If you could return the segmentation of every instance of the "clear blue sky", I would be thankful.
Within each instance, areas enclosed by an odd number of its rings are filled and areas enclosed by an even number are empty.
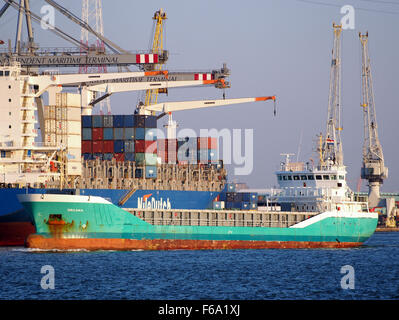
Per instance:
[[[215,109],[186,111],[174,114],[181,128],[192,128],[198,132],[202,128],[254,128],[254,169],[251,175],[234,177],[229,165],[230,178],[246,182],[253,188],[270,187],[277,184],[274,174],[281,160],[280,153],[300,153],[298,159],[308,161],[312,154],[316,134],[325,131],[332,43],[332,22],[339,23],[342,17],[340,7],[348,4],[355,6],[355,30],[343,31],[342,54],[342,87],[344,160],[348,170],[348,184],[355,190],[360,173],[363,133],[362,125],[360,78],[360,45],[357,32],[369,31],[369,45],[380,138],[390,176],[384,183],[382,191],[399,191],[399,106],[398,102],[399,48],[399,1],[346,0],[342,1],[313,0],[259,1],[213,0],[191,1],[151,1],[103,0],[103,15],[105,35],[124,48],[130,50],[148,50],[151,36],[153,13],[161,7],[168,13],[165,48],[171,52],[167,66],[168,70],[207,70],[221,67],[225,61],[232,72],[230,79],[232,87],[225,94],[231,98],[277,94],[277,117],[273,117],[272,103],[247,104]],[[169,96],[159,98],[165,101],[217,98],[221,98],[222,92],[213,88],[170,89]],[[111,105],[114,113],[131,113],[137,101],[139,94],[132,92],[112,96]],[[0,22],[0,38],[15,40],[16,10],[10,9]],[[43,47],[69,44],[42,30],[35,24],[36,39]],[[56,25],[80,38],[80,29],[57,13]],[[81,11],[81,0],[58,1],[79,16]],[[38,13],[45,2],[32,0],[32,10]],[[363,181],[361,190],[367,190]]]

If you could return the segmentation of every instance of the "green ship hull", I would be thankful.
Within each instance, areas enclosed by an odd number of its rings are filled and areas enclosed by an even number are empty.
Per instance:
[[[176,225],[157,225],[151,224],[99,197],[60,195],[21,195],[20,200],[23,205],[32,215],[36,230],[36,234],[29,236],[26,243],[28,247],[44,249],[82,249],[95,250],[102,249],[125,250],[133,249],[154,250],[181,249],[213,249],[256,248],[313,248],[326,247],[330,248],[353,247],[361,245],[373,234],[376,228],[378,217],[376,213],[368,212],[324,212],[288,227],[263,227]]]

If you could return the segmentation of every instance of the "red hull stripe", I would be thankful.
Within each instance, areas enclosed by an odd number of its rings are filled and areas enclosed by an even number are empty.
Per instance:
[[[36,248],[48,250],[55,249],[64,250],[75,249],[98,250],[175,250],[179,249],[194,250],[219,249],[261,249],[272,248],[283,249],[306,248],[346,248],[359,246],[363,243],[357,242],[315,242],[309,241],[305,242],[289,241],[248,241],[196,240],[168,240],[158,239],[152,240],[116,239],[77,239],[55,238],[47,238],[37,235],[30,235],[27,240],[27,246],[31,248]]]

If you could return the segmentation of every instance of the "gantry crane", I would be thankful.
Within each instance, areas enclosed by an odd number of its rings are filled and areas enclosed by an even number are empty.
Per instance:
[[[367,180],[369,184],[369,197],[368,199],[370,207],[376,207],[380,200],[380,186],[388,176],[388,169],[384,164],[384,159],[381,145],[379,141],[373,90],[372,81],[370,61],[368,49],[368,32],[364,34],[359,33],[359,37],[362,51],[362,71],[361,75],[362,81],[362,101],[361,106],[363,111],[364,127],[363,159],[361,171],[361,178]]]
[[[163,51],[163,38],[164,22],[167,18],[166,14],[161,7],[161,9],[155,12],[153,17],[154,23],[154,34],[152,46],[152,53],[157,54]],[[147,106],[157,103],[158,94],[161,89],[151,89],[146,91],[145,104]],[[162,70],[162,64],[153,64],[149,66],[149,70],[160,71]],[[166,89],[162,89],[161,88],[162,92],[166,92]]]
[[[341,138],[341,132],[342,128],[341,119],[341,78],[340,80],[341,72],[341,38],[342,26],[333,23],[334,38],[332,54],[332,58],[330,76],[328,111],[326,134],[323,141],[320,159],[322,163],[319,164],[322,166],[343,166],[343,154]]]

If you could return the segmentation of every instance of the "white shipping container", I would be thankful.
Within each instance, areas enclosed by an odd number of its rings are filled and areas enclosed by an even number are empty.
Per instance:
[[[57,146],[60,146],[62,144],[63,146],[67,146],[67,137],[68,136],[59,134],[55,136],[57,137],[56,138]]]
[[[81,135],[75,135],[69,134],[67,137],[66,141],[68,148],[81,148]]]
[[[61,121],[57,120],[55,124],[56,126],[56,133],[59,135],[66,134],[66,123],[63,121]]]
[[[69,121],[81,121],[81,108],[79,107],[69,107],[69,106],[65,109],[67,109],[66,119]]]
[[[45,146],[56,146],[56,134],[54,133],[46,133],[45,136],[45,140],[44,142]]]
[[[64,93],[57,93],[56,96],[56,102],[57,106],[73,106],[80,107],[81,105],[81,101],[80,94],[70,93],[62,92]]]
[[[55,120],[51,119],[47,119],[46,121],[45,119],[44,128],[44,132],[47,133],[55,133],[56,131],[56,125]]]
[[[45,120],[50,119],[55,119],[55,106],[44,106],[44,118]]]
[[[61,120],[62,118],[62,107],[57,106],[56,109],[56,120]]]
[[[82,166],[80,162],[68,162],[66,166],[66,174],[69,175],[81,175],[82,171]]]
[[[68,149],[66,153],[67,161],[70,162],[77,162],[81,163],[81,149],[79,148],[69,148],[68,146]]]
[[[80,135],[81,133],[81,122],[79,121],[68,121],[67,124],[67,134]]]

